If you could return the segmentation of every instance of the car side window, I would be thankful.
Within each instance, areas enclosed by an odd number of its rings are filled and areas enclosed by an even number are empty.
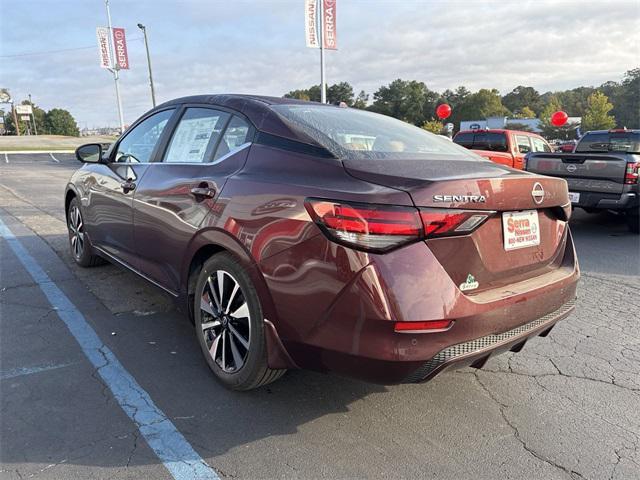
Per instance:
[[[535,137],[531,137],[532,146],[533,148],[533,152],[550,152],[551,150],[547,143],[542,140],[542,139]]]
[[[234,115],[229,124],[222,138],[215,154],[214,161],[240,148],[243,144],[247,142],[250,130],[250,125],[243,119]]]
[[[516,135],[515,137],[519,153],[521,153],[525,154],[531,152],[531,145],[529,139],[529,137],[524,135]]]
[[[206,108],[193,108],[186,109],[173,134],[164,158],[165,163],[203,163],[210,160],[214,149],[218,143],[221,133],[231,114],[222,111]]]
[[[159,112],[149,117],[143,121],[126,134],[118,144],[114,159],[115,162],[122,163],[147,163],[151,160],[151,156],[158,141],[164,129],[175,110],[171,109]]]

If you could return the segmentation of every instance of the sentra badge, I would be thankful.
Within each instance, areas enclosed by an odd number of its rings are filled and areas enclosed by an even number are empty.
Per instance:
[[[433,195],[433,202],[454,202],[477,203],[482,203],[486,202],[486,197],[483,195]]]

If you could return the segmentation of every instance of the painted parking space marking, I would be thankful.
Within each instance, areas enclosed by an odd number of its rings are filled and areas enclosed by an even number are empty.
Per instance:
[[[52,154],[54,153],[49,152],[49,156],[50,156],[52,160],[58,163],[60,163],[60,161]]]
[[[56,370],[62,368],[72,365],[72,363],[66,363],[62,364],[54,364],[44,365],[32,367],[23,367],[7,370],[9,371],[0,372],[0,380],[4,380],[33,374],[52,370]]]
[[[104,344],[82,314],[28,252],[0,218],[0,236],[4,238],[15,255],[47,298],[59,317],[63,321],[89,361],[94,367],[122,409],[136,425],[150,447],[176,480],[199,479],[219,480],[218,475],[198,454],[165,414],[156,406],[150,396],[124,367],[109,348]]]
[[[8,155],[5,151],[4,155],[5,159],[5,163],[9,163],[9,160]]]

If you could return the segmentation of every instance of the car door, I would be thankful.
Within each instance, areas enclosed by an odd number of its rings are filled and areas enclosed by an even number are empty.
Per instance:
[[[228,177],[244,166],[253,129],[248,121],[236,113],[206,106],[191,105],[181,108],[180,118],[171,136],[167,140],[162,157],[150,165],[147,172],[139,183],[135,193],[134,224],[135,243],[142,273],[157,284],[173,293],[177,293],[179,289],[181,268],[186,248],[201,223],[211,210]]]
[[[108,154],[108,162],[96,166],[93,174],[84,179],[88,193],[88,202],[85,208],[85,223],[93,246],[133,268],[137,268],[134,245],[133,230],[133,199],[137,184],[144,175],[149,163],[153,159],[165,128],[176,109],[166,109],[152,114],[138,122],[117,142]]]
[[[529,135],[519,134],[514,134],[515,138],[515,143],[516,149],[514,152],[514,163],[513,167],[519,169],[523,169],[524,156],[532,150],[530,139]]]

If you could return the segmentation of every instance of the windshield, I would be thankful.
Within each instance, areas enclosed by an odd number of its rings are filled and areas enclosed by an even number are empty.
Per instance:
[[[273,109],[295,127],[303,131],[339,158],[380,160],[389,159],[445,159],[452,160],[485,161],[484,159],[451,142],[447,138],[433,134],[412,125],[390,117],[356,109],[314,105],[274,105]]]
[[[640,133],[634,132],[589,132],[581,139],[576,148],[576,153],[613,152],[640,153]]]
[[[506,134],[502,133],[486,132],[459,132],[452,141],[458,144],[464,146],[465,148],[478,150],[497,151],[505,152],[508,150],[507,143]]]

